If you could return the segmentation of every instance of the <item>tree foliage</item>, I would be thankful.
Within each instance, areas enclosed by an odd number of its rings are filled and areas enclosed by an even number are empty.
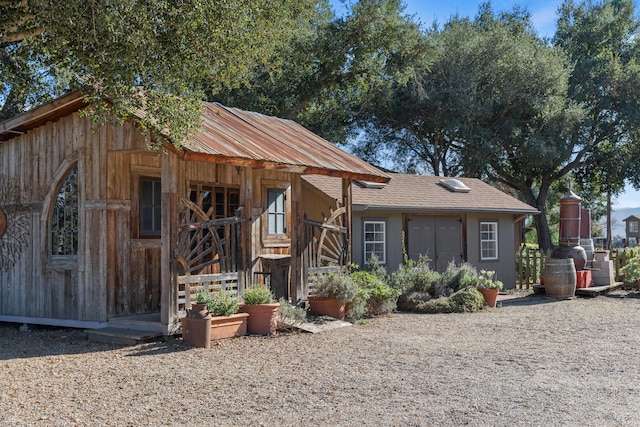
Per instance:
[[[269,55],[281,42],[284,37],[307,23],[316,11],[316,2],[311,0],[229,0],[225,1],[211,0],[22,0],[18,1],[0,1],[0,45],[2,117],[7,118],[65,90],[80,88],[89,93],[95,117],[125,117],[133,113],[145,111],[144,122],[168,133],[174,141],[179,142],[199,125],[204,82],[209,90],[218,91],[224,87],[232,87],[247,79],[253,65]]]
[[[550,249],[551,242],[545,207],[553,185],[570,175],[580,180],[583,188],[620,189],[625,179],[637,177],[638,145],[633,143],[640,128],[638,53],[637,21],[631,0],[608,0],[597,4],[564,2],[560,14],[558,32],[552,43],[539,37],[533,30],[529,14],[519,9],[496,15],[488,4],[481,5],[476,19],[454,17],[443,27],[434,26],[425,34],[438,51],[434,62],[422,70],[407,86],[395,86],[387,103],[379,105],[368,124],[370,138],[361,139],[359,154],[372,156],[381,151],[398,155],[395,164],[409,171],[480,177],[515,191],[521,198],[541,211],[535,220],[540,247]]]
[[[327,7],[313,24],[294,36],[273,55],[252,70],[252,77],[243,86],[209,97],[223,103],[293,119],[334,142],[346,142],[363,114],[385,88],[394,83],[404,84],[420,65],[429,49],[421,35],[418,24],[408,16],[403,15],[403,8],[400,0],[361,0],[353,3],[345,15],[335,17]]]

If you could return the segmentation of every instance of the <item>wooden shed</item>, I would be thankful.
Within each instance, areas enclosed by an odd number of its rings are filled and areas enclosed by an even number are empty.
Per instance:
[[[431,267],[440,272],[445,271],[449,262],[468,262],[480,269],[495,271],[497,279],[503,281],[507,288],[515,287],[515,252],[522,241],[521,235],[525,217],[539,213],[535,208],[478,179],[470,178],[445,178],[441,177],[391,173],[387,184],[355,180],[352,193],[353,215],[352,261],[362,266],[372,254],[376,255],[389,272],[395,271],[402,262],[405,251],[411,259],[418,259],[420,255],[426,255],[431,261]],[[303,177],[305,192],[316,192],[318,200],[324,198],[324,204],[339,198],[340,182],[331,177],[315,175]]]
[[[348,263],[351,222],[351,180],[388,181],[387,174],[345,152],[294,122],[210,103],[204,105],[202,130],[179,151],[172,146],[153,151],[134,121],[115,126],[107,125],[93,132],[89,120],[78,113],[85,106],[82,94],[75,92],[0,124],[0,321],[97,328],[119,321],[144,321],[165,335],[177,333],[180,319],[197,289],[203,286],[238,291],[269,276],[278,293],[295,303],[306,298],[305,276],[313,269],[333,263]],[[302,174],[330,175],[340,180],[341,192],[339,203],[324,214],[304,210],[318,205],[310,199],[316,195],[303,193]]]

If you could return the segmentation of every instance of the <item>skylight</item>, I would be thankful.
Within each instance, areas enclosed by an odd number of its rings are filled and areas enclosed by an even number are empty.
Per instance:
[[[454,178],[448,178],[446,179],[440,179],[440,184],[449,190],[455,192],[459,192],[466,193],[472,190],[459,180]]]
[[[378,182],[359,180],[355,180],[355,182],[359,185],[364,188],[371,188],[378,189],[385,188],[387,184],[387,183],[382,182]]]

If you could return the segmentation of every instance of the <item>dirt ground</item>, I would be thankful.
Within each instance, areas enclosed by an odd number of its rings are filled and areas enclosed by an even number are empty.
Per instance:
[[[558,301],[531,294],[501,296],[501,307],[470,314],[446,314],[430,315],[398,313],[323,333],[287,333],[274,337],[249,336],[226,341],[207,349],[184,347],[180,338],[132,346],[92,343],[81,330],[34,327],[24,333],[15,324],[0,324],[0,419],[7,426],[138,426],[142,425],[305,426],[536,426],[640,426],[640,294],[636,291],[617,291],[605,296]]]

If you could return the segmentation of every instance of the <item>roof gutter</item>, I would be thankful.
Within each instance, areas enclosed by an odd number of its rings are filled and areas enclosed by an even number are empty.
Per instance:
[[[459,212],[463,213],[476,212],[480,213],[484,212],[491,213],[505,213],[520,214],[521,219],[529,215],[536,215],[541,212],[536,210],[514,209],[488,208],[462,208],[440,207],[399,206],[367,205],[357,204],[353,203],[353,211],[367,211],[380,210],[391,211],[414,212],[423,212],[427,211],[432,212]]]

